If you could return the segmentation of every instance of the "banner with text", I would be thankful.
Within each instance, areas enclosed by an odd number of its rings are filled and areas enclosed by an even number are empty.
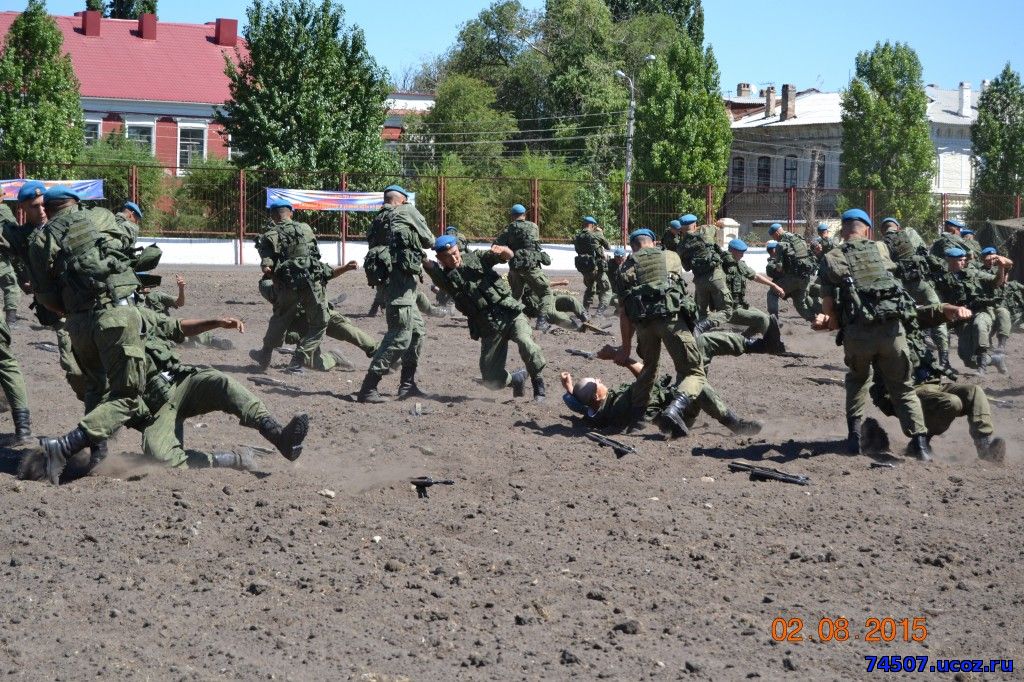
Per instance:
[[[48,188],[59,185],[69,187],[78,194],[82,200],[104,200],[104,182],[101,178],[91,180],[42,180],[43,184]],[[16,200],[18,193],[27,179],[10,179],[8,180],[0,180],[0,190],[2,190],[2,200],[7,201]]]
[[[266,206],[269,207],[273,201],[284,200],[288,202],[297,210],[338,211],[361,211],[366,212],[378,210],[383,204],[383,192],[326,191],[271,188],[267,188]],[[415,193],[410,193],[408,201],[415,206]]]

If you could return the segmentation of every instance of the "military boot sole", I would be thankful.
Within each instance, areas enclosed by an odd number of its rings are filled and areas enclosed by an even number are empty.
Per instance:
[[[282,430],[278,447],[283,456],[290,461],[295,461],[302,453],[304,440],[308,434],[309,424],[309,417],[304,413],[293,418]]]

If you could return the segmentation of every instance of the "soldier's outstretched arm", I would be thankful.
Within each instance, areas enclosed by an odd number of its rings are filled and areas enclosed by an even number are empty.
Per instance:
[[[354,259],[342,265],[340,265],[332,269],[332,272],[330,278],[332,280],[347,272],[359,269],[358,268],[358,263]]]
[[[240,333],[244,333],[244,324],[240,319],[232,317],[220,317],[222,318],[193,319],[181,320],[180,324],[183,334],[188,337],[193,336],[215,329],[237,329]]]

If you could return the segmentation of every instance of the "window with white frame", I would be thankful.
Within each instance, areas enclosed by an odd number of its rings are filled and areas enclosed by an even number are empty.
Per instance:
[[[184,127],[179,123],[178,138],[178,160],[179,172],[189,167],[193,161],[202,160],[206,158],[206,127]]]
[[[87,146],[95,143],[101,138],[101,126],[100,121],[96,121],[86,120],[84,124],[84,139]]]
[[[125,136],[130,140],[136,142],[139,146],[153,154],[155,147],[155,123],[151,122],[129,122],[125,123]]]

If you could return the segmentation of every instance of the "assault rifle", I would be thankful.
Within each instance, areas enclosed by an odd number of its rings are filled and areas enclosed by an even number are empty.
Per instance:
[[[596,357],[595,353],[572,348],[568,348],[564,350],[569,354],[573,356],[581,357],[590,360]]]
[[[256,376],[254,377],[248,377],[248,380],[258,386],[270,387],[291,392],[300,393],[304,390],[299,387],[285,383],[269,377]]]
[[[410,483],[415,487],[419,499],[424,499],[429,498],[427,488],[436,485],[454,485],[454,480],[448,479],[438,480],[440,479],[434,479],[429,476],[423,476],[411,479]]]
[[[622,442],[588,430],[585,434],[587,438],[603,446],[612,448],[617,458],[621,458],[628,454],[636,454],[637,452],[633,447]]]
[[[586,330],[590,331],[599,335],[608,336],[613,336],[613,333],[608,331],[606,328],[599,327],[591,322],[587,321],[588,322],[580,322],[580,330]]]
[[[735,472],[740,471],[749,473],[750,480],[755,481],[762,481],[773,480],[800,485],[807,485],[810,480],[807,476],[786,473],[776,469],[758,466],[746,462],[738,461],[733,461],[728,464],[729,470]]]

